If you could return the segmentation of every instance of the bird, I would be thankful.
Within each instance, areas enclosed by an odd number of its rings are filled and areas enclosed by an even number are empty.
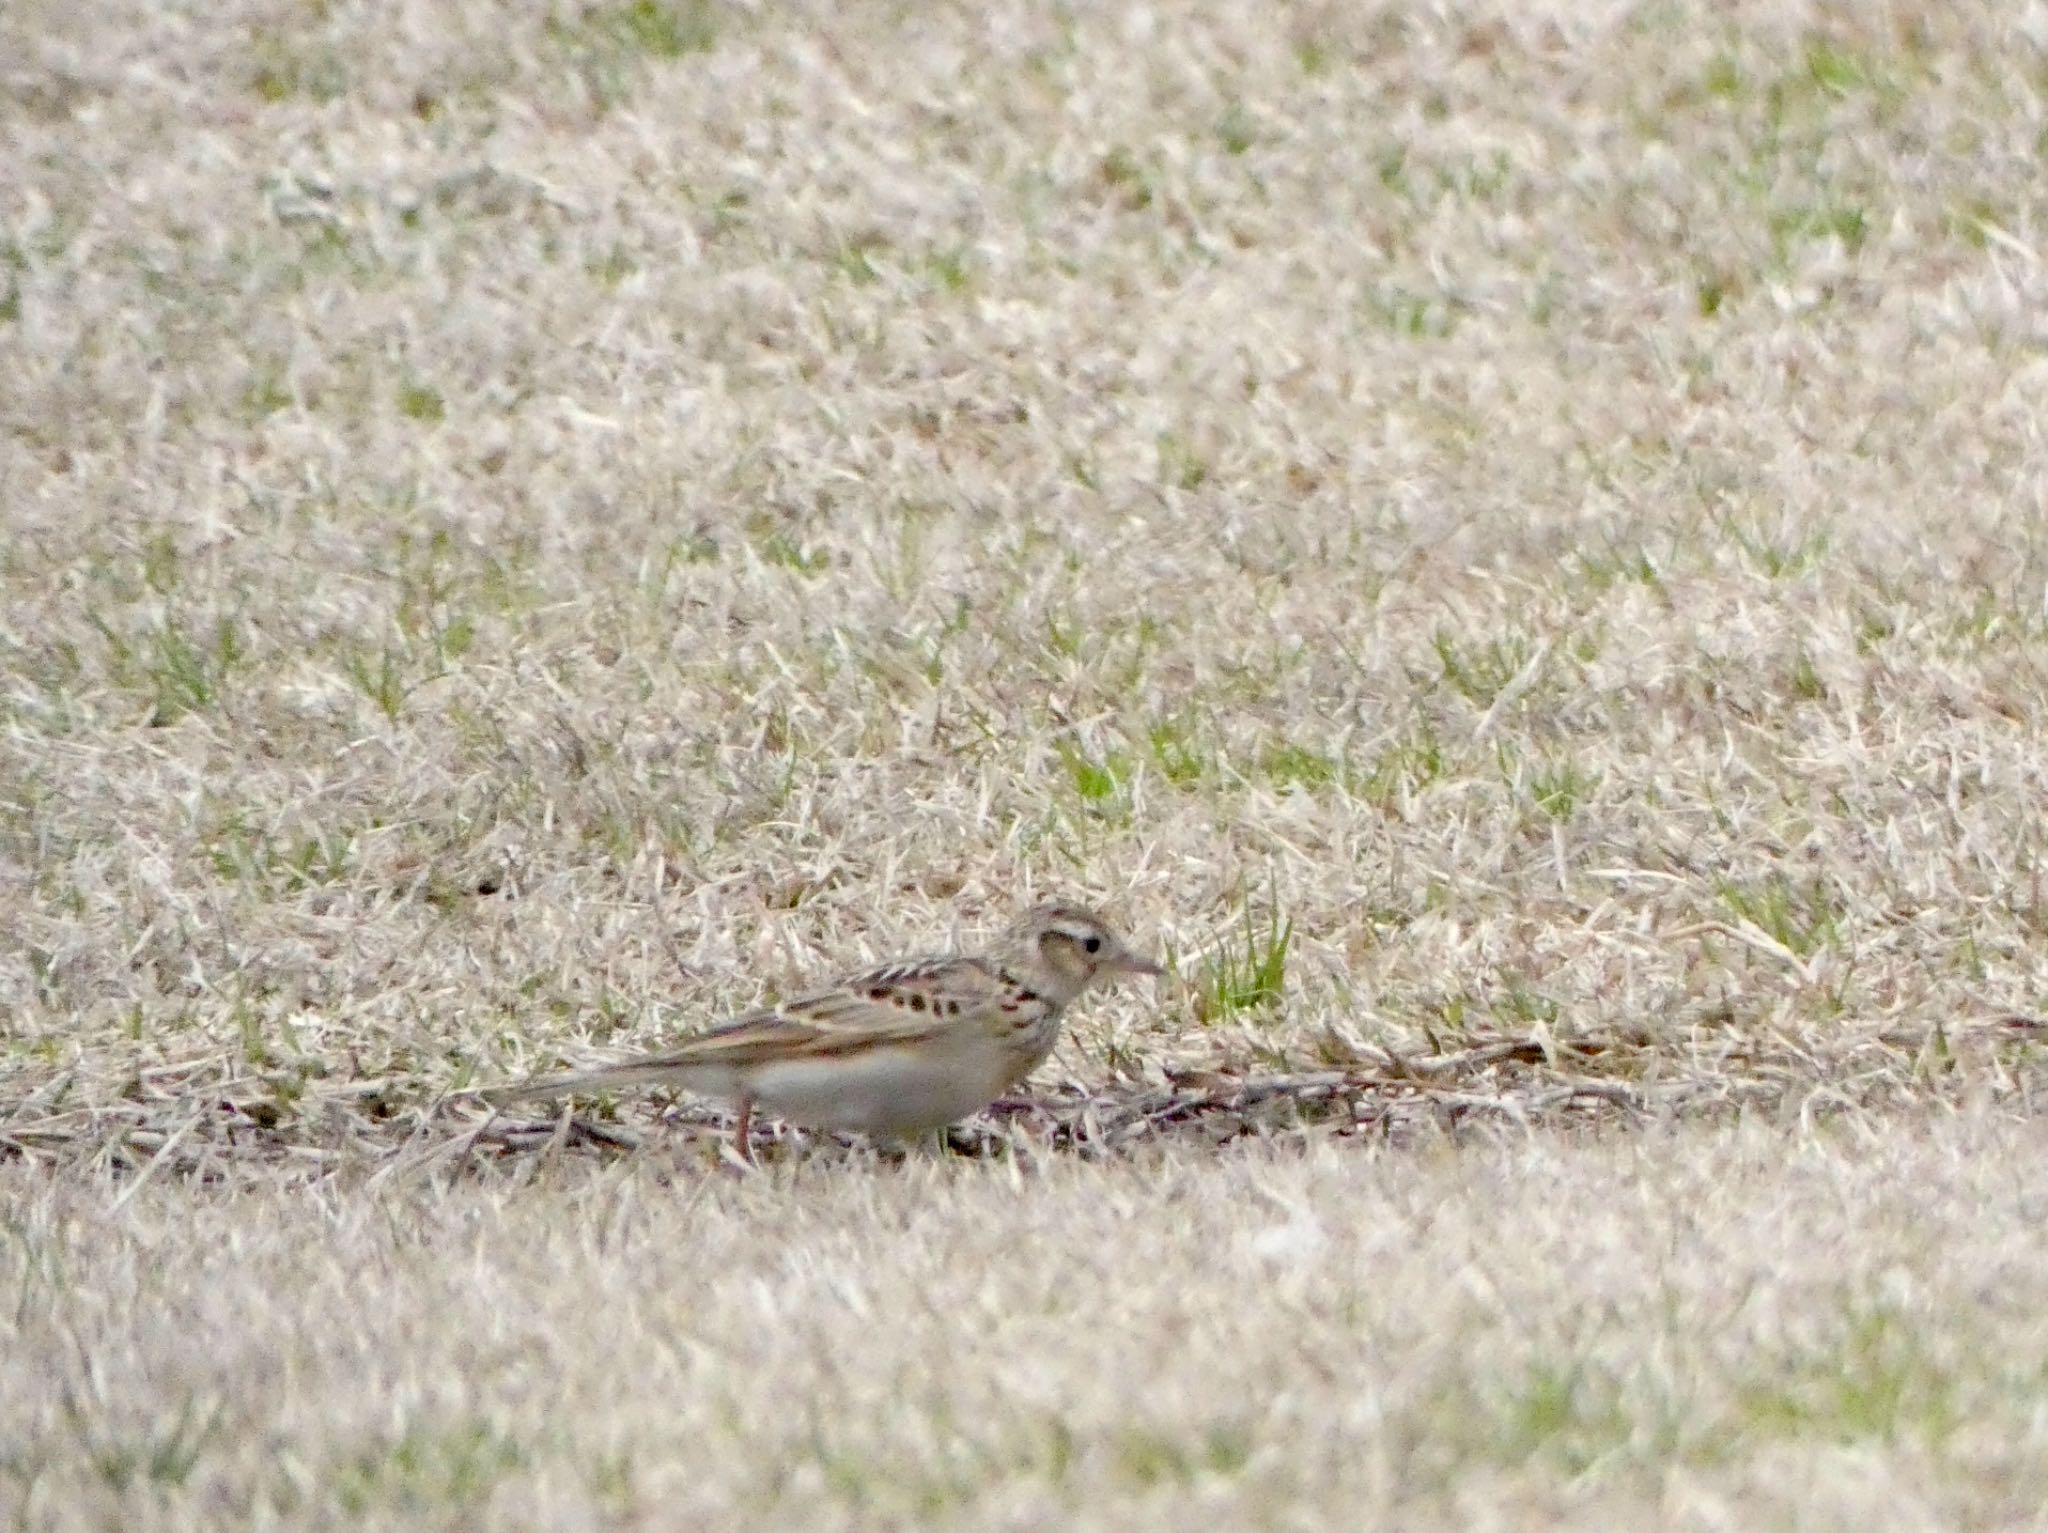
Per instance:
[[[661,1053],[493,1089],[483,1094],[493,1105],[651,1084],[676,1085],[735,1106],[734,1145],[742,1162],[751,1162],[751,1125],[756,1107],[796,1126],[890,1138],[930,1133],[977,1112],[1029,1075],[1052,1052],[1066,1008],[1093,985],[1123,975],[1157,977],[1162,965],[1132,949],[1097,913],[1078,904],[1045,903],[1028,910],[985,951],[896,960],[843,978],[833,985],[723,1021]]]

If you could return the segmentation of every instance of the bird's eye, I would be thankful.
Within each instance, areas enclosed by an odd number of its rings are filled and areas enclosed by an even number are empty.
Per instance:
[[[1085,941],[1083,945],[1086,952],[1093,954],[1099,952],[1102,946],[1102,939],[1098,936],[1090,936]]]

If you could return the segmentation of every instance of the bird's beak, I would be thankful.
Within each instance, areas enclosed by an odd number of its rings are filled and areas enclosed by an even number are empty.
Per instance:
[[[1163,975],[1165,971],[1159,963],[1132,952],[1126,951],[1117,960],[1116,967],[1122,972],[1151,977],[1158,977]]]

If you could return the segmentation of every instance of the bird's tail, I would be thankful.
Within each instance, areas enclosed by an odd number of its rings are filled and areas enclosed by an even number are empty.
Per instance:
[[[528,1081],[485,1090],[479,1094],[495,1107],[530,1100],[616,1090],[651,1084],[687,1085],[695,1072],[689,1063],[665,1056],[534,1078]]]

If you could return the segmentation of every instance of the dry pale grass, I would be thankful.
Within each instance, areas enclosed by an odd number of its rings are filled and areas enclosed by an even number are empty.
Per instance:
[[[1764,1179],[1761,1131],[1917,1139],[1945,1114],[2020,1123],[2041,1087],[2048,602],[2046,22],[2010,4],[978,5],[7,0],[0,23],[0,1126],[24,1277],[81,1252],[70,1288],[16,1306],[75,1338],[74,1366],[6,1405],[34,1427],[5,1480],[42,1519],[110,1497],[176,1522],[234,1505],[347,1509],[332,1466],[384,1450],[429,1464],[378,1515],[457,1520],[533,1477],[482,1470],[505,1455],[470,1345],[469,1281],[556,1294],[575,1420],[543,1412],[544,1371],[499,1364],[531,1396],[502,1429],[558,1515],[665,1517],[680,1472],[631,1399],[608,1426],[596,1380],[663,1343],[642,1291],[745,1307],[752,1269],[801,1265],[813,1220],[914,1293],[952,1248],[1028,1239],[1036,1272],[1099,1259],[1101,1215],[1055,1236],[1052,1208],[1214,1208],[1215,1228],[1258,1227],[1266,1166],[1308,1201],[1459,1175],[1401,1159],[1447,1135],[1502,1135],[1489,1176],[1552,1178],[1592,1218],[1622,1165],[1646,1206],[1699,1201],[1731,1144]],[[715,1184],[699,1105],[633,1097],[563,1122],[485,1120],[467,1087],[645,1045],[859,957],[964,941],[1044,892],[1097,899],[1175,962],[1167,986],[1088,1007],[1035,1097],[964,1131],[949,1167],[788,1144],[759,1188]],[[168,1343],[240,1358],[239,1320],[284,1327],[342,1270],[306,1260],[332,1222],[336,1257],[437,1346],[389,1358],[472,1402],[442,1437],[430,1395],[354,1386],[315,1325],[271,1394],[299,1425],[271,1474],[239,1426],[260,1381],[210,1383],[170,1438],[133,1435],[163,1400],[94,1361],[108,1333],[65,1306],[120,1302],[89,1270],[211,1275]],[[1586,1478],[1641,1517],[1786,1475],[1784,1515],[1837,1504],[1807,1458],[1778,1459],[1681,1391],[1663,1449],[1527,1455],[1496,1471],[1444,1447],[1440,1505],[1531,1519]],[[2026,1227],[1881,1178],[1974,1176],[1954,1145],[1787,1177],[1787,1201],[1839,1183],[1928,1208],[1930,1291],[1964,1304],[1963,1252],[2010,1263]],[[1880,1415],[1838,1435],[1868,1486],[1920,1486],[1934,1515],[2001,1516],[2040,1461],[2021,1418],[1974,1502],[1952,1440]],[[737,1514],[857,1519],[882,1496],[828,1434],[794,1462],[782,1427],[721,1484]],[[788,1346],[722,1378],[733,1447],[844,1367],[807,1311]],[[1023,1520],[1039,1471],[983,1449],[883,1471],[953,1514]],[[977,1442],[966,1403],[1083,1356],[1051,1340],[1000,1371],[965,1355],[913,1412],[913,1442]],[[1316,1434],[1288,1444],[1260,1405],[1221,1459],[1297,1454],[1261,1494],[1269,1518],[1313,1522]],[[1229,1335],[1244,1285],[1159,1292],[1140,1263],[1086,1307],[1113,1332],[1114,1292]],[[890,1328],[903,1378],[980,1333],[952,1304]],[[1288,1383],[1285,1410],[1353,1424],[1355,1369]],[[1159,1508],[1208,1484],[1203,1438],[1162,1433]],[[1582,1280],[1557,1235],[1515,1257],[1558,1315]],[[622,1252],[712,1239],[725,1258],[680,1287]],[[1912,1291],[1896,1313],[1966,1354],[1978,1330]],[[1521,1375],[1497,1345],[1436,1360],[1511,1396]],[[1758,1281],[1772,1313],[1846,1326],[1858,1311]],[[1394,1437],[1365,1448],[1344,1495],[1401,1487]],[[1630,1310],[1599,1346],[1651,1356],[1675,1334]],[[1715,1281],[1705,1247],[1656,1248],[1674,1284]],[[480,1208],[502,1233],[462,1247],[431,1227]],[[1453,1197],[1471,1246],[1509,1214]],[[1844,1227],[1822,1262],[1875,1273]],[[1705,1219],[1776,1206],[1763,1180]],[[1569,1379],[1581,1332],[1558,1331],[1545,1357]],[[171,1476],[120,1453],[169,1440]],[[1009,1176],[1037,1189],[1005,1237]]]
[[[290,1198],[252,1166],[216,1196],[149,1184],[108,1217],[113,1185],[2,1169],[11,1329],[0,1409],[0,1473],[20,1527],[808,1528],[1446,1528],[2040,1528],[2048,1473],[2048,1265],[2040,1126],[1977,1118],[1803,1132],[1789,1125],[1568,1137],[1546,1132],[1396,1151],[1318,1145],[1050,1162],[1009,1176],[969,1162],[799,1162],[744,1180],[659,1161],[520,1163],[454,1184],[369,1188],[331,1179]]]

